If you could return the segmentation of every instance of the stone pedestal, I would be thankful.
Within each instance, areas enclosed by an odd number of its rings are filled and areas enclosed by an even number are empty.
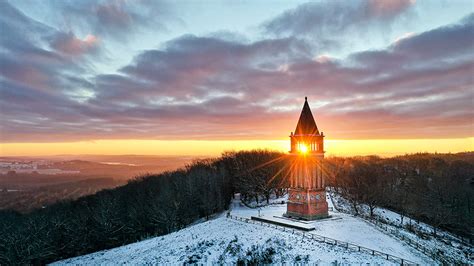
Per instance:
[[[326,200],[326,194],[324,189],[291,188],[290,187],[289,191],[287,207],[287,211],[284,216],[297,219],[309,220],[313,220],[320,219],[328,217],[328,204]]]

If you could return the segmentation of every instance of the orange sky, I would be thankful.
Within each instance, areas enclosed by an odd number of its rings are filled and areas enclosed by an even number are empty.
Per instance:
[[[157,23],[154,8],[160,7],[145,1],[138,1],[132,5],[125,1],[114,1],[110,8],[121,9],[114,20],[89,11],[105,8],[101,2],[75,1],[0,1],[0,16],[2,24],[2,37],[9,41],[0,43],[0,156],[78,154],[134,154],[215,156],[226,150],[264,148],[285,151],[289,148],[288,136],[295,127],[306,96],[319,130],[326,135],[327,155],[349,155],[376,154],[384,156],[420,152],[457,152],[474,150],[473,68],[472,0],[449,5],[432,1],[400,1],[388,6],[379,1],[328,1],[303,3],[296,1],[279,1],[275,4],[233,1],[228,5],[189,5],[180,1],[170,2]],[[345,15],[335,20],[334,13]]]
[[[224,151],[235,150],[245,150],[258,148],[285,151],[289,151],[289,140],[234,140],[230,141],[224,140],[214,141],[202,140],[172,140],[168,141],[158,140],[99,140],[95,141],[68,142],[46,143],[0,143],[0,156],[31,156],[69,154],[100,154],[113,155],[130,154],[153,155],[193,155],[216,156]],[[342,156],[375,154],[383,156],[391,156],[400,154],[420,152],[437,152],[441,153],[470,151],[474,151],[474,138],[459,138],[455,139],[414,139],[338,140],[327,139],[324,144],[328,155],[337,155]]]

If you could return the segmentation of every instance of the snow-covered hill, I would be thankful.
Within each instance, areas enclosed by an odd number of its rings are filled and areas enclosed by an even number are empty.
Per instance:
[[[436,238],[433,234],[434,228],[431,226],[422,222],[414,220],[409,217],[403,217],[398,213],[382,208],[376,207],[373,211],[373,216],[370,216],[369,207],[363,204],[358,204],[358,219],[369,223],[374,227],[388,235],[392,236],[421,251],[425,254],[443,264],[465,264],[474,265],[474,250],[472,246],[456,236],[446,231],[438,229],[436,231]],[[348,214],[355,214],[352,205],[345,199],[338,194],[330,190],[331,200],[331,205],[335,202],[339,211]]]
[[[221,217],[214,220],[199,224],[165,236],[155,238],[137,243],[60,262],[59,264],[69,263],[76,264],[143,264],[148,263],[157,264],[173,264],[189,262],[208,263],[216,263],[221,262],[234,263],[238,260],[243,260],[265,262],[290,262],[299,261],[322,262],[335,262],[363,263],[369,261],[381,263],[386,263],[383,258],[375,258],[368,254],[349,252],[342,248],[313,242],[295,235],[279,231],[274,229],[246,223]]]
[[[187,262],[208,263],[234,263],[238,261],[257,262],[290,262],[331,263],[335,262],[357,264],[369,262],[376,264],[396,264],[379,256],[374,256],[342,247],[318,242],[287,231],[286,232],[270,227],[238,221],[227,218],[224,214],[212,220],[200,223],[170,234],[116,248],[58,262],[55,264],[106,264],[183,263]],[[347,214],[331,211],[332,219],[311,222],[316,228],[313,232],[317,234],[352,243],[393,255],[421,264],[430,264],[438,263],[397,238],[387,234],[361,219]],[[235,202],[232,211],[232,215],[247,217],[258,214],[258,210],[245,207]],[[275,204],[261,209],[261,215],[267,216],[280,215],[285,211],[286,205],[282,204]]]

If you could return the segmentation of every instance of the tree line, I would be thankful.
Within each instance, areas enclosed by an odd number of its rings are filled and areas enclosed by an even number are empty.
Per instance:
[[[361,203],[368,207],[370,216],[374,216],[374,207],[384,207],[399,213],[401,225],[406,216],[422,221],[433,226],[433,234],[436,235],[438,229],[444,229],[465,237],[473,238],[474,218],[474,153],[446,154],[417,154],[401,156],[390,158],[381,158],[376,156],[341,158],[334,157],[326,160],[328,183],[349,202],[355,214],[360,214]]]
[[[183,228],[200,219],[208,219],[214,214],[227,210],[234,192],[239,191],[247,197],[267,197],[279,183],[270,182],[266,185],[267,177],[273,176],[278,170],[274,164],[263,164],[281,156],[280,153],[262,150],[233,152],[224,153],[222,157],[214,159],[197,160],[181,169],[160,174],[150,174],[135,179],[123,186],[114,189],[104,190],[92,195],[73,200],[60,202],[26,214],[10,211],[0,211],[0,265],[19,264],[43,264],[100,250],[111,248],[138,241],[154,236],[164,235]]]

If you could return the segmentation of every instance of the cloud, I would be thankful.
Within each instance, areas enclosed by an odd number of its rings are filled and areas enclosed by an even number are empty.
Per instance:
[[[140,0],[136,1],[118,0],[111,1],[101,0],[97,1],[93,0],[76,1],[66,0],[64,1],[51,1],[51,5],[54,6],[56,11],[60,10],[63,15],[63,23],[67,24],[70,29],[76,26],[87,29],[94,35],[104,36],[115,38],[124,41],[132,34],[137,34],[143,29],[152,27],[155,30],[166,30],[165,22],[173,21],[169,5],[164,1]]]
[[[119,84],[111,86],[115,87],[113,95],[109,95],[109,89],[101,89],[99,96],[110,97],[123,101],[125,97],[141,97],[145,94],[149,97],[160,97],[164,96],[185,98],[202,97],[212,92],[227,93],[233,88],[226,88],[225,83],[244,81],[247,75],[253,75],[258,72],[267,73],[278,68],[281,64],[290,62],[310,56],[312,50],[305,42],[291,38],[276,39],[259,41],[251,43],[243,43],[211,37],[199,37],[192,35],[184,35],[165,44],[163,50],[147,50],[137,56],[132,63],[120,70],[125,76],[107,77],[106,83],[112,79],[119,80],[123,84],[128,82],[136,84],[137,89],[131,90],[124,88]],[[123,77],[135,77],[132,81],[122,81]],[[239,90],[247,90],[244,85]]]
[[[414,32],[407,32],[402,35],[396,38],[393,43],[396,45],[401,41],[408,38],[412,37],[416,35]]]
[[[319,127],[331,138],[365,138],[472,137],[472,112],[474,58],[472,46],[472,15],[456,23],[405,37],[379,50],[360,51],[341,59],[317,52],[308,39],[291,36],[275,37],[252,41],[229,35],[184,35],[173,39],[156,48],[139,52],[130,63],[113,73],[96,74],[89,71],[77,55],[87,53],[87,43],[96,43],[91,39],[81,39],[69,32],[59,32],[32,20],[10,8],[8,18],[0,21],[11,26],[5,33],[16,41],[2,41],[2,49],[7,52],[0,53],[0,118],[2,142],[25,141],[49,141],[127,138],[160,139],[245,139],[284,138],[294,128],[304,97],[308,96]],[[382,16],[389,17],[399,13],[400,8],[390,7]],[[39,29],[18,35],[12,30],[19,27]],[[18,41],[28,41],[18,46],[13,45]]]
[[[72,55],[74,56],[86,54],[92,52],[97,51],[98,47],[98,43],[99,41],[97,37],[93,35],[88,35],[82,40],[76,37],[74,33],[70,32],[66,33],[62,32],[58,32],[51,40],[50,44],[52,48],[62,53]]]
[[[368,0],[367,5],[368,10],[370,15],[374,17],[392,18],[404,12],[413,5],[415,4],[416,0]]]
[[[3,36],[0,41],[0,119],[2,138],[8,139],[20,132],[34,132],[36,126],[43,132],[47,133],[59,118],[70,120],[72,110],[77,107],[75,99],[70,94],[83,89],[88,85],[83,75],[90,71],[84,61],[72,58],[68,55],[50,48],[49,41],[52,36],[61,36],[62,32],[32,19],[5,1],[1,1],[0,6],[0,26]],[[82,42],[91,42],[91,39],[87,39]]]
[[[265,33],[274,36],[305,36],[316,41],[316,45],[321,49],[326,50],[330,50],[339,49],[341,45],[347,45],[347,38],[358,39],[371,31],[381,29],[386,30],[397,18],[408,14],[415,1],[413,0],[388,0],[384,1],[372,0],[360,0],[356,1],[333,1],[311,2],[302,4],[295,8],[284,12],[278,16],[262,24],[262,28]],[[346,38],[343,42],[343,36]]]
[[[41,37],[51,33],[54,30],[48,26],[33,20],[25,15],[6,1],[0,1],[0,28],[2,31],[2,38],[0,38],[0,44],[3,49],[12,52],[27,53],[32,51],[32,47],[31,43],[35,43],[41,41]]]
[[[417,34],[411,34],[396,41],[386,49],[380,50],[365,51],[352,54],[351,57],[357,63],[373,69],[384,69],[391,65],[393,71],[403,70],[399,66],[404,66],[412,69],[416,69],[423,65],[444,64],[453,64],[465,61],[472,61],[474,57],[474,15],[472,14],[462,19],[457,23],[441,27]]]
[[[449,56],[453,57],[462,54],[474,55],[474,14],[471,14],[462,19],[461,21],[453,25],[449,25],[431,30],[412,37],[402,39],[395,43],[393,49],[396,52],[401,52],[409,54],[414,58],[418,60],[422,59],[427,61],[431,58],[438,58],[441,56],[447,57]]]
[[[3,36],[0,40],[0,48],[2,51],[0,54],[0,74],[5,78],[23,85],[27,85],[38,90],[45,91],[60,91],[60,88],[68,89],[67,84],[64,80],[69,76],[66,72],[75,72],[75,74],[80,74],[85,72],[85,65],[80,61],[74,60],[53,50],[49,50],[48,39],[52,36],[57,36],[63,34],[55,29],[43,24],[28,17],[5,1],[0,2],[0,26]]]

